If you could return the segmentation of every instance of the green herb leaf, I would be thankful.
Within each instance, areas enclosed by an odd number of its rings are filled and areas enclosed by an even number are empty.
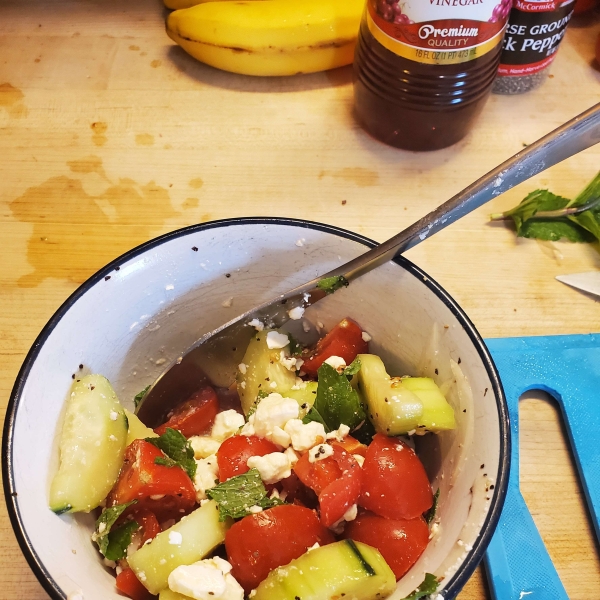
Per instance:
[[[323,418],[316,408],[313,405],[309,410],[307,414],[303,417],[302,422],[305,424],[314,421],[321,423],[324,427],[326,433],[330,433],[330,430]]]
[[[438,585],[438,581],[434,574],[426,573],[424,580],[415,591],[403,600],[418,600],[424,597],[435,593]]]
[[[317,288],[318,288],[324,291],[328,294],[331,294],[343,287],[347,287],[349,284],[348,280],[344,276],[340,275],[339,276],[335,276],[323,278],[317,283]]]
[[[137,409],[140,403],[148,391],[151,386],[149,385],[137,394],[135,396],[133,402],[134,400],[134,405],[136,409]]]
[[[186,471],[192,480],[196,472],[197,465],[194,459],[194,452],[190,444],[185,437],[178,431],[171,428],[167,428],[164,434],[159,437],[153,438],[145,438],[146,441],[154,445],[164,452],[175,463]],[[154,462],[157,464],[163,464],[166,466],[175,466],[164,462]]]
[[[423,516],[428,525],[432,523],[436,515],[439,498],[440,492],[439,487],[433,497],[433,502],[432,506],[429,510],[425,512]]]
[[[127,522],[110,532],[108,536],[108,544],[105,555],[108,560],[116,561],[126,557],[128,547],[131,543],[133,534],[140,528],[140,525],[134,520]]]
[[[94,541],[98,544],[100,552],[105,556],[107,556],[107,551],[110,542],[109,535],[114,524],[121,515],[128,507],[137,502],[137,500],[133,500],[133,501],[108,508],[104,510],[96,522],[96,527],[94,535],[92,536]],[[117,559],[109,559],[113,561]]]
[[[154,464],[165,466],[170,468],[171,467],[180,466],[178,462],[175,461],[169,457],[165,456],[161,456],[163,457],[156,457],[154,461]]]
[[[231,478],[206,491],[207,496],[217,502],[220,515],[219,520],[224,521],[228,518],[238,519],[251,514],[249,510],[251,506],[260,506],[264,510],[284,503],[278,498],[267,498],[267,492],[257,469],[250,469],[247,473]]]
[[[326,362],[318,370],[318,385],[316,398],[313,407],[320,415],[331,432],[338,428],[342,423],[347,425],[352,430],[358,427],[366,418],[366,414],[359,393],[353,388],[345,375],[339,373]]]
[[[287,337],[288,335],[290,350],[290,355],[293,356],[298,356],[302,353],[303,347],[290,333],[286,333]]]
[[[355,358],[353,362],[344,369],[343,374],[347,376],[353,376],[357,374],[360,370],[361,368],[361,362],[359,358]]]
[[[587,210],[577,215],[570,216],[569,220],[579,225],[592,234],[596,238],[600,240],[600,206],[597,206],[590,210]],[[600,197],[600,171],[593,180],[573,202],[571,206],[580,206]]]

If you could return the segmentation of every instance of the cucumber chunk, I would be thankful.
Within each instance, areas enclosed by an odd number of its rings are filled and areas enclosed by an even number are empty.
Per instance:
[[[407,377],[402,379],[402,383],[404,387],[412,392],[421,400],[423,407],[423,413],[419,420],[419,425],[418,430],[425,430],[435,432],[454,429],[456,425],[454,411],[435,382],[431,378],[419,377]]]
[[[245,415],[255,403],[260,392],[270,393],[277,392],[281,394],[285,391],[289,390],[295,385],[296,373],[287,369],[279,360],[281,351],[289,351],[289,345],[282,349],[269,349],[267,345],[267,335],[271,330],[266,329],[259,332],[252,338],[244,355],[242,362],[246,367],[244,373],[238,371],[237,378],[237,388],[244,413]],[[277,384],[274,388],[272,383]]]
[[[304,410],[308,410],[314,404],[317,393],[318,383],[314,381],[305,382],[305,386],[295,390],[291,389],[279,392],[283,397],[295,399],[302,408],[305,404]]]
[[[416,428],[420,425],[424,409],[421,399],[411,390],[405,386],[401,378],[391,378],[386,371],[383,361],[378,356],[370,354],[360,354],[361,368],[358,374],[358,385],[367,403],[369,416],[376,430],[381,433],[392,436],[404,434]]]
[[[106,497],[115,483],[122,465],[127,436],[127,420],[124,412],[111,385],[106,378],[100,375],[88,375],[77,380],[73,383],[66,407],[66,411],[59,442],[60,466],[51,483],[49,502],[50,508],[58,514],[69,512],[88,512],[96,508]]]
[[[204,558],[223,542],[230,522],[219,522],[219,511],[215,501],[210,501],[194,511],[172,527],[160,533],[150,542],[128,557],[128,563],[138,578],[152,594],[157,594],[168,587],[168,577],[173,570],[179,566],[192,564]],[[179,535],[169,537],[173,532],[181,535],[181,543],[171,543],[174,538],[179,541]]]
[[[125,409],[124,409],[128,422],[128,430],[126,444],[128,446],[137,439],[144,439],[150,437],[159,437],[154,431],[143,424],[137,415]]]
[[[396,589],[396,580],[392,571],[383,558],[379,551],[365,544],[348,540],[343,540],[311,550],[287,565],[273,570],[257,588],[252,600],[319,600],[335,598],[346,598],[354,600],[368,600],[383,599]]]

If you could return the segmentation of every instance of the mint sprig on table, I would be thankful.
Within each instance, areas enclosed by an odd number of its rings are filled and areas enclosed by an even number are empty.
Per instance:
[[[133,501],[115,506],[104,510],[96,522],[96,528],[93,539],[97,544],[101,553],[109,560],[116,561],[126,556],[127,548],[131,542],[133,533],[139,529],[140,525],[134,520],[126,522],[115,529],[113,529],[114,524],[126,509],[138,501],[134,500]]]
[[[267,492],[257,469],[250,469],[247,473],[233,477],[211,488],[206,490],[206,495],[217,502],[219,513],[219,520],[224,521],[228,518],[238,519],[253,513],[250,508],[257,505],[264,510],[284,503],[280,499],[267,497]]]
[[[573,242],[592,242],[600,240],[600,204],[579,214],[569,214],[570,209],[582,206],[595,199],[600,197],[600,171],[589,185],[573,201],[546,190],[537,190],[531,193],[517,206],[510,210],[489,216],[493,220],[513,219],[519,237],[532,238],[550,241],[556,241],[563,239]],[[543,211],[562,211],[560,215],[550,218],[536,218],[536,214]]]
[[[195,476],[197,465],[194,459],[194,452],[190,444],[183,434],[176,430],[168,427],[163,435],[153,438],[145,438],[146,441],[159,448],[167,457],[157,457],[154,462],[157,464],[169,467],[179,466],[185,470],[192,480]]]

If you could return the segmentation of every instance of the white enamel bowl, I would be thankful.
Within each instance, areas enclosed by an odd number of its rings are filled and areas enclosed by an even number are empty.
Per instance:
[[[64,304],[48,322],[28,354],[12,392],[5,423],[3,442],[3,474],[6,499],[13,526],[24,554],[40,582],[53,599],[62,599],[81,591],[85,600],[117,600],[113,576],[104,567],[90,539],[93,523],[92,515],[56,516],[47,507],[49,483],[58,461],[56,440],[72,375],[83,363],[85,372],[102,373],[111,380],[122,402],[131,409],[132,398],[202,334],[242,312],[359,255],[374,243],[353,233],[320,224],[285,219],[255,218],[219,221],[175,231],[132,250],[91,277]],[[419,452],[427,467],[434,490],[440,488],[439,528],[422,557],[400,583],[392,599],[402,599],[421,582],[426,571],[444,577],[440,592],[445,600],[455,596],[479,563],[498,520],[507,484],[509,463],[509,432],[507,410],[499,378],[486,347],[466,315],[444,290],[406,259],[400,259],[380,267],[307,311],[307,317],[330,328],[345,316],[353,317],[372,337],[371,348],[384,359],[391,374],[427,374],[445,388],[457,414],[458,430],[420,439]]]

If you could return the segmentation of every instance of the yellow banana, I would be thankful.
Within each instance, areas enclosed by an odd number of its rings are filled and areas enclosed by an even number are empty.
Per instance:
[[[262,76],[275,76],[322,71],[352,63],[357,35],[365,0],[253,0],[247,1],[222,1],[208,2],[173,12],[167,17],[167,34],[188,53],[202,62],[224,70],[242,74]]]
[[[164,0],[165,6],[170,9],[175,10],[187,8],[208,2],[221,1],[238,1],[236,0]],[[257,0],[255,1],[261,1]]]

